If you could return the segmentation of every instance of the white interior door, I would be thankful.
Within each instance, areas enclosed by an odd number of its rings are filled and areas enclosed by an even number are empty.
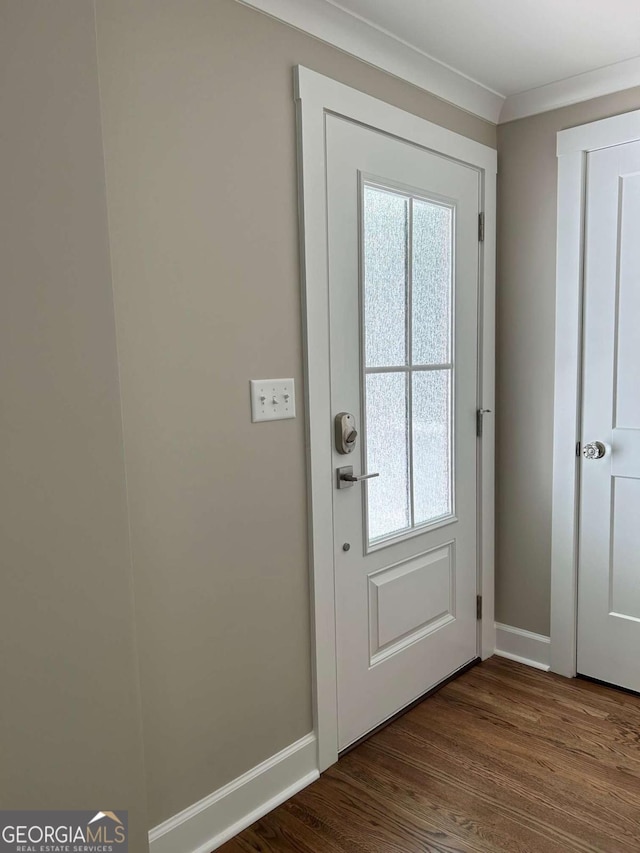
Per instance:
[[[640,691],[640,479],[640,242],[637,230],[640,219],[640,141],[589,153],[586,217],[582,470],[578,596],[578,673]]]
[[[327,116],[326,127],[331,363],[331,398],[333,414],[350,413],[339,433],[333,434],[335,565],[339,749],[343,749],[477,656],[477,511],[478,265],[479,171],[335,116]],[[337,470],[351,465],[353,477],[376,474],[374,478],[356,481],[340,480]],[[343,436],[348,446],[338,448]]]

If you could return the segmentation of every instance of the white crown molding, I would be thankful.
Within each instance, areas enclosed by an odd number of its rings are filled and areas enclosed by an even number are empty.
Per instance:
[[[500,124],[528,116],[538,114],[620,91],[640,85],[640,56],[601,68],[507,97],[498,120]]]
[[[236,0],[282,21],[387,72],[439,97],[466,111],[492,123],[497,123],[504,103],[504,96],[473,80],[422,52],[389,33],[333,4],[330,0]]]
[[[495,124],[500,124],[567,106],[640,85],[640,56],[506,97],[425,53],[390,33],[340,7],[332,0],[236,0],[242,4],[258,10],[441,98],[470,113]]]

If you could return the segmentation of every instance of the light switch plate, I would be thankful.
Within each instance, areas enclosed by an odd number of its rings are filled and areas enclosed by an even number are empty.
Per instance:
[[[295,393],[294,382],[293,378],[283,379],[250,380],[252,422],[259,422],[295,418]]]

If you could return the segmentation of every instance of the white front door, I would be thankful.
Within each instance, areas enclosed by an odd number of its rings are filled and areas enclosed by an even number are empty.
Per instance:
[[[578,673],[640,692],[640,236],[640,141],[596,151],[588,155],[585,248],[585,283],[581,501],[578,588]]]
[[[480,174],[477,170],[330,114],[326,126],[332,411],[341,420],[332,426],[333,457],[339,749],[349,745],[477,656],[477,496],[478,298]]]

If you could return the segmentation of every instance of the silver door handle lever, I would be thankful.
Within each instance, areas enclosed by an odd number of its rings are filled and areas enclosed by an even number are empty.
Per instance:
[[[357,482],[374,478],[379,477],[379,473],[370,473],[372,474],[355,475],[345,474],[341,476],[341,480],[348,482]]]
[[[361,481],[379,477],[379,473],[364,474],[358,475],[353,475],[353,466],[344,466],[337,469],[337,485],[339,489],[350,487],[354,484]]]

